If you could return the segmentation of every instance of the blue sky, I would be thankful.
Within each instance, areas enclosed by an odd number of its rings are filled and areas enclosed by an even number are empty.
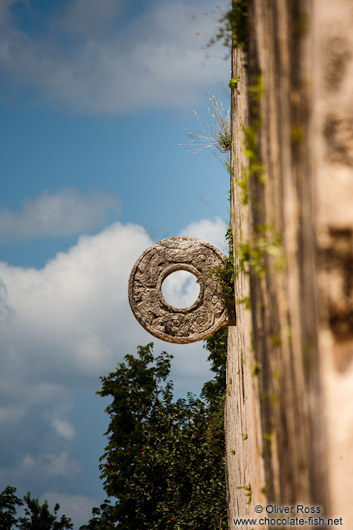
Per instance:
[[[206,42],[216,31],[217,21],[228,5],[205,0],[143,0],[135,2],[117,0],[2,0],[0,6],[0,136],[1,140],[0,183],[0,330],[1,334],[0,415],[1,432],[0,489],[11,483],[22,494],[31,489],[32,494],[53,503],[60,501],[64,512],[75,520],[76,527],[87,520],[92,506],[104,500],[97,465],[105,443],[103,433],[107,424],[104,400],[94,395],[99,388],[99,377],[111,372],[126,353],[135,353],[137,345],[153,340],[134,319],[127,301],[127,280],[133,264],[146,247],[165,236],[190,235],[206,240],[225,250],[224,235],[228,218],[229,179],[222,158],[207,148],[195,154],[186,131],[201,131],[194,110],[208,133],[208,93],[220,95],[227,105],[226,87],[230,76],[230,65],[221,46],[205,49]],[[156,354],[163,348],[174,355],[172,374],[177,395],[198,391],[210,375],[201,343],[177,346],[154,340]],[[196,286],[183,284],[176,277],[169,287],[170,295],[184,300],[185,288],[191,297]]]

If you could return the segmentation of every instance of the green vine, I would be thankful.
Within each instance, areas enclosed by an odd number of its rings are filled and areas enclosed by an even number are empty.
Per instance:
[[[247,485],[238,486],[237,489],[242,489],[248,492],[244,494],[246,495],[244,496],[248,497],[248,499],[247,504],[251,504],[252,498],[252,488],[250,483]]]
[[[246,241],[240,244],[238,252],[239,252],[239,267],[240,271],[249,274],[251,273],[262,279],[265,274],[266,261],[270,256],[274,261],[274,267],[276,272],[282,272],[285,267],[285,257],[281,237],[275,234],[271,231],[264,231],[262,235],[257,235],[251,240]]]
[[[240,200],[242,204],[248,204],[249,200],[249,187],[251,181],[256,181],[265,184],[266,180],[265,170],[260,158],[260,151],[258,143],[258,132],[261,125],[261,119],[259,106],[264,94],[264,76],[260,73],[257,77],[255,83],[249,87],[250,100],[251,100],[256,118],[252,121],[252,125],[243,127],[243,132],[244,138],[243,142],[244,148],[244,153],[248,161],[248,165],[241,170],[241,177],[235,182],[240,189]]]
[[[234,303],[234,281],[235,277],[234,272],[233,245],[233,236],[231,226],[227,231],[225,236],[229,246],[229,250],[228,255],[225,259],[222,265],[214,268],[212,272],[217,278],[219,282],[220,288],[219,296],[228,303]]]
[[[232,0],[232,8],[223,15],[219,20],[219,29],[214,38],[211,38],[207,45],[208,48],[216,43],[216,42],[221,41],[225,47],[229,48],[233,47],[244,48],[247,46],[248,27],[248,15],[247,0]]]

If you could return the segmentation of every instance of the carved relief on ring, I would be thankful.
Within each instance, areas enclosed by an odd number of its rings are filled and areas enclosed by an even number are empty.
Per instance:
[[[220,251],[210,244],[199,239],[188,237],[176,237],[159,241],[145,250],[133,267],[129,281],[129,300],[131,308],[136,318],[145,329],[157,338],[174,343],[188,343],[205,339],[222,326],[234,323],[234,317],[230,317],[225,301],[219,297],[219,283],[213,272],[215,268],[221,266],[225,258]],[[178,270],[188,271],[196,277],[200,287],[199,295],[191,306],[184,308],[177,308],[169,304],[165,299],[162,293],[162,284],[169,275]]]

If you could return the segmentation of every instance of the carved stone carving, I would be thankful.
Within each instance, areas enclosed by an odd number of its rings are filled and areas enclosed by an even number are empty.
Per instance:
[[[234,324],[235,316],[231,317],[225,302],[219,295],[219,283],[212,270],[223,264],[224,257],[221,252],[209,243],[190,237],[174,237],[159,241],[145,250],[135,264],[130,275],[129,284],[129,300],[131,308],[137,320],[148,332],[160,339],[174,343],[189,343],[205,339],[222,326]],[[186,308],[176,308],[167,303],[162,294],[161,287],[164,280],[172,273],[179,270],[184,270],[194,274],[199,283],[200,291],[197,300],[190,306]]]

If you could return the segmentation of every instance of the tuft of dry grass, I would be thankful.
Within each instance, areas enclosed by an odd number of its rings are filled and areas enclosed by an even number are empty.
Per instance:
[[[217,97],[213,94],[208,94],[208,103],[206,103],[206,117],[195,110],[193,111],[199,126],[199,131],[185,131],[190,141],[190,144],[179,144],[182,145],[187,145],[193,153],[197,153],[207,149],[218,151],[223,154],[230,151],[231,144],[230,109],[225,107],[222,99]]]

